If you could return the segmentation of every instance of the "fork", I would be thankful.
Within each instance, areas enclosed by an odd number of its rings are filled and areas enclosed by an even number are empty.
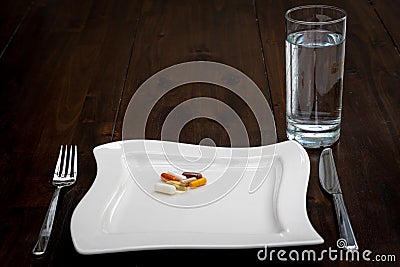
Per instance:
[[[31,252],[35,255],[42,255],[46,250],[49,240],[51,233],[55,215],[60,191],[62,187],[73,185],[76,181],[77,173],[77,145],[71,145],[69,151],[67,144],[65,147],[62,145],[60,149],[55,171],[53,178],[52,183],[56,188],[53,194],[52,198],[39,234],[37,242],[35,246]]]

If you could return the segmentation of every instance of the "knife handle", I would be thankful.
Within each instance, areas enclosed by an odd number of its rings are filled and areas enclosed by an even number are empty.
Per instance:
[[[344,244],[339,245],[339,239],[338,242],[338,247],[347,249],[348,250],[357,250],[358,246],[355,237],[350,221],[346,207],[344,202],[343,195],[341,194],[333,194],[334,201],[336,213],[337,215],[337,219],[339,227],[340,238],[345,240],[347,242]]]

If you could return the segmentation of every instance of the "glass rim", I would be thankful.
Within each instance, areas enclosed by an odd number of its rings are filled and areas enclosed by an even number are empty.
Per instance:
[[[293,7],[285,12],[285,16],[286,20],[291,22],[293,23],[309,25],[327,25],[337,23],[346,20],[347,16],[347,14],[345,10],[337,7],[336,6],[322,5],[305,5],[301,6]],[[302,9],[310,9],[312,8],[319,8],[330,9],[338,11],[342,13],[343,15],[342,17],[329,21],[318,22],[314,22],[299,20],[294,19],[289,17],[289,14],[293,12],[294,11]]]

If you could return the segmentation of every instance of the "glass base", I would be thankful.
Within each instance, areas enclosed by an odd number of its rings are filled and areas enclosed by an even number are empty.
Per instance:
[[[286,133],[289,140],[294,140],[300,143],[303,147],[308,148],[315,148],[328,147],[332,145],[339,140],[340,134],[340,128],[339,126],[335,129],[330,131],[318,132],[313,131],[313,132],[304,131],[299,129],[295,127],[288,127]]]

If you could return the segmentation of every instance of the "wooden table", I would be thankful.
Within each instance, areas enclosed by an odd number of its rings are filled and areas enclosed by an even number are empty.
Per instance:
[[[400,179],[400,33],[399,28],[400,0],[278,1],[240,0],[228,1],[174,1],[38,0],[19,0],[0,2],[0,242],[0,266],[66,266],[128,263],[132,266],[150,266],[163,259],[187,266],[192,262],[204,265],[212,265],[216,259],[230,265],[240,262],[247,265],[267,264],[257,259],[257,249],[223,250],[188,250],[144,251],[85,256],[77,253],[72,244],[69,226],[73,210],[93,183],[96,173],[96,164],[92,151],[95,146],[121,139],[123,117],[129,101],[137,88],[150,76],[163,69],[178,63],[200,60],[220,62],[242,71],[255,82],[269,101],[275,117],[279,143],[285,140],[285,97],[284,10],[301,4],[322,3],[343,7],[348,13],[348,25],[343,103],[342,136],[333,149],[342,187],[358,242],[361,250],[371,250],[373,255],[396,255],[397,262],[384,264],[393,266],[400,261]],[[33,257],[31,253],[53,192],[51,178],[60,144],[79,144],[79,176],[76,185],[62,193],[48,251],[41,257]],[[196,96],[214,97],[229,105],[239,114],[249,133],[251,146],[260,146],[260,134],[250,110],[241,100],[228,91],[208,85],[186,85],[185,93],[179,93],[179,88],[164,97],[156,106],[147,125],[146,139],[160,139],[160,124],[178,103]],[[325,240],[324,244],[313,246],[285,248],[285,251],[311,249],[321,251],[330,247],[335,248],[338,235],[336,219],[331,199],[321,190],[318,180],[318,161],[320,150],[310,150],[311,171],[307,197],[307,211],[312,224]],[[181,132],[180,141],[195,144],[207,136],[220,146],[230,146],[229,140],[224,127],[208,119],[197,119],[187,124]],[[320,262],[304,262],[319,266],[353,265],[345,261],[330,262],[327,258]]]

